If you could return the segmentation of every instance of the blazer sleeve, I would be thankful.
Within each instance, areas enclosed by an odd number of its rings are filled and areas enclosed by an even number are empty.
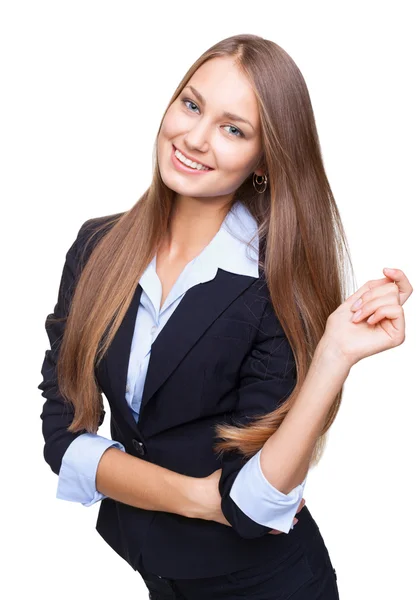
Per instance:
[[[44,439],[44,457],[54,473],[59,474],[63,457],[70,444],[86,430],[75,433],[67,431],[74,417],[74,411],[69,403],[65,402],[58,389],[56,370],[57,361],[66,321],[54,322],[49,321],[49,317],[67,317],[69,312],[76,283],[82,269],[80,257],[83,246],[84,235],[93,219],[91,219],[82,224],[75,240],[67,252],[59,286],[58,297],[53,313],[48,315],[45,323],[45,327],[50,343],[50,348],[46,350],[41,369],[42,380],[38,387],[42,391],[42,395],[45,399],[40,417],[42,421],[42,431]],[[106,411],[102,411],[100,423],[101,425]]]
[[[259,330],[252,347],[242,364],[239,381],[237,411],[232,416],[231,424],[240,425],[250,422],[258,415],[270,413],[286,400],[292,392],[296,383],[296,368],[292,349],[274,310],[272,303],[268,300],[259,326]],[[241,537],[249,539],[259,537],[273,531],[271,527],[256,522],[243,512],[231,497],[230,493],[239,472],[249,460],[237,451],[229,451],[222,454],[221,465],[222,470],[219,482],[219,490],[221,497],[221,508],[225,517],[234,529]]]

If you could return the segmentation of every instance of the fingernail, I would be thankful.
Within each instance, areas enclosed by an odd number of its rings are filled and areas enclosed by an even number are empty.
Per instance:
[[[362,311],[363,310],[360,310],[358,311],[353,315],[352,320],[353,321],[355,320],[361,315]]]
[[[362,299],[361,298],[359,299],[352,305],[351,310],[353,310],[359,307],[362,303]]]

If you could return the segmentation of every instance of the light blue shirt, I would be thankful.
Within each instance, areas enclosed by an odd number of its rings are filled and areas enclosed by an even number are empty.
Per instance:
[[[150,357],[152,344],[181,301],[184,295],[191,287],[215,279],[218,268],[237,274],[259,277],[258,259],[259,255],[259,242],[256,220],[242,203],[236,203],[226,216],[218,232],[200,254],[187,264],[171,289],[161,309],[162,287],[156,271],[156,255],[152,260],[138,282],[143,290],[136,318],[129,360],[125,397],[134,417],[138,421],[142,396]],[[267,481],[261,469],[260,460],[261,449],[240,470],[230,491],[231,498],[248,517],[260,524],[288,533],[303,495],[306,479],[286,496]],[[77,437],[70,445],[64,454],[58,480],[57,498],[80,503],[85,506],[89,506],[106,497],[96,489],[96,472],[101,457],[105,450],[113,446],[125,452],[125,447],[119,442],[93,433],[84,433]]]

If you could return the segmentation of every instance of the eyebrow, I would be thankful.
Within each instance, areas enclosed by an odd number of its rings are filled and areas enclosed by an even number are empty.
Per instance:
[[[248,120],[241,117],[233,113],[226,111],[225,111],[222,116],[228,119],[229,119],[240,122],[247,123],[254,130],[255,130],[254,126]],[[191,85],[187,85],[185,89],[189,87],[194,94],[202,104],[204,107],[206,103],[204,98],[200,92],[195,88]]]

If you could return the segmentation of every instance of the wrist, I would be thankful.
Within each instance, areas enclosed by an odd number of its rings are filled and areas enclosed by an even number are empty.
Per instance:
[[[331,339],[323,335],[318,344],[315,350],[312,362],[316,365],[323,366],[323,365],[329,369],[333,369],[334,372],[348,375],[353,365],[349,359],[341,350],[337,344]]]
[[[202,500],[205,496],[205,486],[206,478],[198,478],[185,476],[183,487],[184,504],[183,515],[188,518],[199,518],[203,519],[207,517],[204,514],[204,509]]]

